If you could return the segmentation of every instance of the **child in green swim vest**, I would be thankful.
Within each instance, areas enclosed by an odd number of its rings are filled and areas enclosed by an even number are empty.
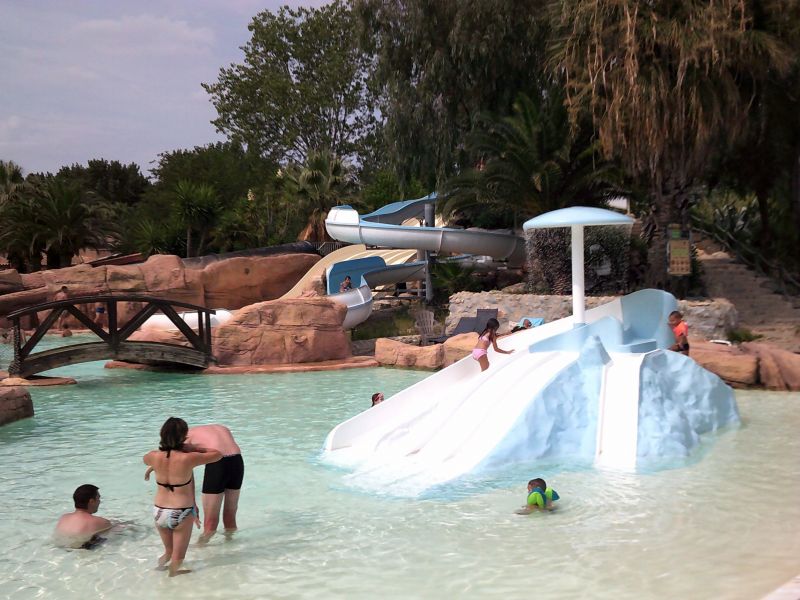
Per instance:
[[[527,513],[536,510],[553,510],[553,503],[559,499],[557,492],[548,486],[544,480],[540,478],[536,478],[529,481],[527,488],[528,492],[525,509]]]

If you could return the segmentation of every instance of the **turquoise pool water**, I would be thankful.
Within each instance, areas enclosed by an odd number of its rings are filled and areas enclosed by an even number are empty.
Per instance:
[[[800,437],[800,394],[737,392],[744,427],[717,436],[682,467],[634,476],[605,473],[576,465],[524,465],[421,499],[400,499],[355,491],[346,485],[343,473],[319,463],[319,449],[330,427],[368,406],[371,392],[382,389],[387,396],[425,377],[427,373],[383,369],[253,376],[199,376],[102,369],[102,362],[58,370],[79,380],[79,385],[32,389],[37,416],[0,429],[0,444],[5,458],[0,477],[0,504],[5,518],[0,521],[0,597],[25,598],[442,598],[758,598],[800,572]],[[150,516],[154,483],[144,483],[141,455],[156,446],[158,428],[169,415],[180,415],[192,423],[221,422],[230,426],[244,450],[247,468],[239,518],[241,530],[230,542],[219,536],[206,547],[190,547],[186,564],[195,572],[172,580],[151,569],[161,547]],[[101,514],[131,523],[98,551],[66,551],[52,547],[48,539],[58,515],[70,509],[72,489],[88,481],[100,486],[103,499]],[[563,497],[559,511],[522,517],[512,513],[524,500],[526,480],[542,473]]]

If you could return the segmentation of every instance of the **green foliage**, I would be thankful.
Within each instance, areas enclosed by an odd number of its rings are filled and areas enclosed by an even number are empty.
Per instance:
[[[707,171],[714,152],[734,143],[744,132],[754,88],[769,77],[786,74],[796,56],[755,14],[756,4],[730,0],[715,2],[653,2],[636,4],[636,9],[614,0],[560,0],[551,2],[551,16],[555,32],[551,65],[553,74],[566,79],[566,102],[575,123],[590,114],[605,157],[619,158],[630,176],[647,178],[651,202],[648,229],[652,236],[650,255],[650,285],[664,287],[668,282],[665,263],[666,225],[672,222],[688,225],[688,210]]]
[[[246,196],[249,190],[266,184],[274,180],[277,166],[273,163],[245,150],[240,144],[229,142],[217,143],[186,150],[178,150],[160,154],[157,164],[151,171],[156,180],[154,188],[155,196],[159,202],[174,189],[179,181],[185,180],[208,185],[215,189],[222,204],[227,206]]]
[[[0,160],[0,206],[13,201],[21,194],[25,184],[25,180],[23,176],[21,167],[12,161],[4,161]]]
[[[183,225],[176,219],[168,219],[157,222],[149,219],[143,219],[134,224],[128,239],[129,249],[141,253],[146,256],[154,254],[165,254],[184,255],[186,250]]]
[[[377,57],[376,83],[382,94],[381,114],[385,117],[384,135],[387,156],[403,182],[417,178],[430,190],[469,163],[464,150],[464,138],[471,129],[473,116],[483,110],[506,115],[517,92],[535,90],[543,64],[545,20],[537,3],[520,3],[513,0],[461,0],[457,2],[359,0],[354,4],[361,21],[362,40],[365,51]]]
[[[404,187],[393,171],[383,169],[374,173],[363,188],[360,197],[360,204],[369,211],[373,211],[389,203],[401,200],[421,198],[427,194],[419,180],[413,179]]]
[[[342,160],[329,150],[312,151],[303,165],[290,165],[282,176],[287,194],[297,200],[301,214],[307,215],[307,225],[297,238],[301,240],[320,241],[330,240],[324,222],[330,208],[343,203],[352,193],[353,181],[350,169]]]
[[[17,268],[23,271],[38,270],[41,266],[41,253],[46,253],[48,268],[57,268],[68,266],[73,256],[85,248],[101,249],[109,246],[119,237],[119,231],[113,206],[86,193],[77,182],[64,180],[53,176],[32,179],[24,195],[13,202],[7,203],[0,210],[0,247],[4,248]]]
[[[253,36],[243,48],[244,62],[220,69],[217,83],[204,84],[219,115],[213,122],[218,130],[243,143],[254,153],[280,163],[303,160],[313,149],[329,148],[339,156],[355,156],[362,150],[363,142],[373,130],[375,105],[367,83],[371,68],[371,58],[357,48],[356,21],[347,3],[338,0],[317,8],[280,8],[277,13],[263,11],[255,16],[248,27]]]
[[[124,165],[117,161],[108,161],[104,159],[88,160],[87,167],[79,164],[62,167],[56,174],[57,179],[73,181],[86,192],[90,192],[98,197],[110,202],[131,205],[138,203],[150,186],[149,180],[140,173],[139,166],[134,163]]]
[[[482,205],[501,213],[512,213],[515,217],[514,227],[520,212],[526,218],[571,205],[603,205],[608,198],[622,192],[616,184],[622,177],[612,164],[601,160],[597,154],[597,146],[585,135],[577,139],[573,138],[563,100],[557,90],[551,89],[541,97],[532,98],[520,93],[513,106],[513,115],[501,119],[487,113],[477,119],[476,127],[467,138],[467,148],[479,165],[450,179],[446,186],[446,201],[440,210],[448,216],[467,207]]]
[[[748,342],[757,340],[763,337],[761,334],[756,334],[746,328],[737,328],[735,329],[728,330],[727,335],[728,342],[737,343]]]
[[[221,214],[222,206],[214,188],[207,184],[182,180],[175,186],[174,193],[175,217],[182,223],[186,230],[186,257],[202,255],[206,240]],[[196,250],[192,243],[192,237],[195,232],[199,234],[199,239]]]
[[[448,302],[450,296],[458,292],[465,291],[479,291],[482,287],[480,282],[476,279],[474,267],[465,267],[457,262],[438,262],[434,264],[432,272],[432,281],[434,289],[434,302],[440,304]]]

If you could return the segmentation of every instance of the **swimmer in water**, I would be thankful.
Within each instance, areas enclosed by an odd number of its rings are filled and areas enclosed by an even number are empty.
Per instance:
[[[64,547],[90,549],[105,540],[97,534],[111,529],[112,523],[107,519],[95,515],[99,507],[101,500],[99,490],[95,485],[85,484],[78,487],[73,494],[75,511],[61,516],[55,528],[54,537],[57,544]]]
[[[528,482],[527,490],[526,505],[516,513],[520,514],[528,514],[535,511],[544,510],[549,511],[554,510],[554,502],[559,500],[559,496],[556,491],[548,487],[544,479],[536,478]]]

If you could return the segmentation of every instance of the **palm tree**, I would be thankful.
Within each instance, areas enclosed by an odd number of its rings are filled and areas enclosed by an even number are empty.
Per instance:
[[[4,161],[0,160],[0,206],[16,199],[24,187],[25,181],[23,176],[21,167],[12,161]]]
[[[535,100],[524,94],[519,95],[513,105],[513,115],[501,119],[487,113],[477,118],[476,126],[467,138],[467,149],[478,161],[478,166],[464,171],[447,182],[442,212],[448,216],[459,210],[475,204],[486,204],[504,211],[512,209],[516,222],[519,212],[527,218],[544,212],[577,204],[602,205],[610,197],[619,192],[619,173],[613,164],[599,159],[596,146],[585,136],[573,137],[562,97],[552,89]]]
[[[69,265],[73,256],[85,248],[101,249],[106,247],[118,237],[119,233],[112,207],[103,202],[93,201],[85,195],[77,183],[63,181],[57,178],[50,177],[30,184],[15,201],[4,205],[0,210],[0,246],[8,253],[10,261],[22,272],[39,270],[41,266],[41,254],[46,253],[48,268],[58,268]]]
[[[174,191],[177,215],[186,228],[186,257],[201,255],[204,249],[205,241],[211,230],[216,223],[222,207],[214,188],[207,184],[199,184],[186,180],[181,180],[176,185]],[[195,231],[199,233],[198,245],[194,254],[192,254],[192,236]]]
[[[78,183],[50,177],[45,182],[42,192],[36,196],[33,207],[36,212],[33,224],[35,228],[31,242],[32,246],[41,245],[47,257],[48,268],[58,268],[70,265],[73,257],[85,248],[101,249],[106,248],[118,238],[120,234],[113,207],[104,201],[94,200],[85,193]]]
[[[329,150],[311,151],[303,166],[294,165],[287,168],[284,178],[288,185],[289,194],[294,194],[299,201],[301,210],[307,215],[307,225],[298,236],[298,240],[321,241],[331,240],[325,227],[325,219],[330,208],[339,204],[351,193],[352,180],[349,168],[342,160]]]
[[[37,223],[38,213],[35,200],[32,196],[25,194],[13,201],[0,205],[0,250],[6,253],[10,265],[20,273],[40,271],[42,262],[43,243],[35,237],[38,227]]]
[[[737,0],[665,2],[645,2],[610,0],[552,0],[554,34],[552,69],[566,84],[566,104],[574,120],[590,114],[605,157],[620,159],[630,175],[646,177],[650,185],[649,223],[652,234],[649,255],[649,285],[666,288],[669,283],[666,268],[666,226],[672,222],[688,227],[688,211],[713,151],[736,140],[744,129],[750,94],[770,72],[785,73],[793,60],[792,53],[777,38],[754,24],[752,4]],[[773,9],[777,10],[789,0],[770,0]]]

